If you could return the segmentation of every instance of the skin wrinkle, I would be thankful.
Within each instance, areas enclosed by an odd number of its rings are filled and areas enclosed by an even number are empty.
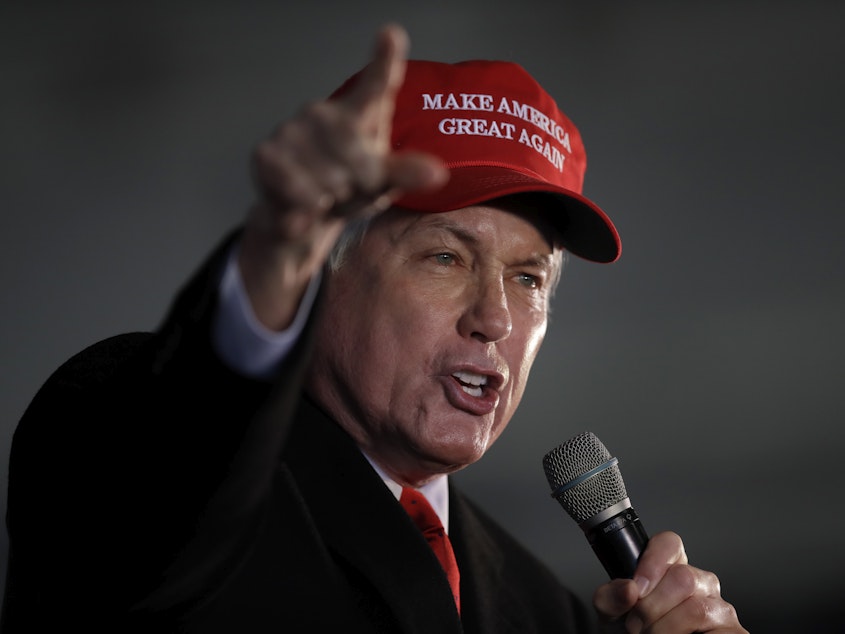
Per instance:
[[[439,474],[456,471],[479,459],[504,430],[521,398],[530,369],[546,331],[550,289],[557,278],[562,257],[545,223],[538,223],[529,209],[512,200],[436,214],[420,214],[395,208],[372,221],[360,241],[353,240],[344,245],[343,265],[328,277],[326,288],[328,304],[336,308],[318,323],[318,343],[309,383],[314,396],[380,466],[400,482],[419,485]],[[458,369],[498,375],[478,399],[467,397],[452,375]],[[493,386],[499,389],[497,400],[489,401]],[[374,308],[365,316],[358,310],[362,305]]]
[[[338,239],[328,258],[329,270],[336,273],[344,264],[348,251],[354,247],[360,245],[375,217],[368,216],[351,220]],[[541,226],[544,233],[557,244],[555,231],[551,228],[543,215],[547,202],[543,194],[527,192],[499,198],[499,202],[511,206],[517,205],[523,208],[526,213],[530,213],[536,222]],[[566,251],[558,249],[556,255],[557,260],[552,269],[553,273],[548,282],[550,287],[549,300],[553,299],[558,286],[569,255]],[[551,316],[551,305],[546,308]]]

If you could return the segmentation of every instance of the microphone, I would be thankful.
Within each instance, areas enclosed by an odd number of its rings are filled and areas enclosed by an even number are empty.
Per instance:
[[[610,578],[632,578],[638,560],[648,541],[648,536],[631,504],[615,457],[611,456],[604,444],[592,432],[583,432],[547,453],[543,459],[543,467],[552,491],[552,495],[581,528]]]

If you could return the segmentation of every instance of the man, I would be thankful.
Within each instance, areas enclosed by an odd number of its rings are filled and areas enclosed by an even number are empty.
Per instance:
[[[16,431],[10,466],[9,511],[10,556],[3,631],[54,631],[75,626],[90,631],[220,632],[343,631],[360,632],[592,632],[594,616],[536,560],[443,477],[479,459],[505,428],[521,398],[530,368],[545,334],[549,301],[562,265],[563,251],[610,263],[619,256],[619,236],[603,212],[580,195],[585,155],[577,131],[540,87],[515,64],[476,62],[457,65],[405,61],[406,35],[396,26],[382,31],[373,61],[326,102],[316,103],[282,126],[255,153],[255,175],[261,195],[241,230],[225,241],[178,298],[158,332],[123,335],[96,344],[61,366],[35,398]],[[717,577],[689,566],[679,537],[668,532],[653,537],[632,580],[616,580],[597,589],[593,602],[605,631],[742,632],[732,607],[720,597]],[[435,526],[418,529],[411,518],[431,514]]]

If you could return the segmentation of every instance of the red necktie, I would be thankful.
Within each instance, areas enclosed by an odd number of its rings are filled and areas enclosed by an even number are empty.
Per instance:
[[[418,491],[412,488],[404,487],[399,501],[421,531],[443,567],[452,590],[456,606],[460,614],[460,602],[459,583],[460,575],[454,553],[449,539],[437,515],[424,496]]]

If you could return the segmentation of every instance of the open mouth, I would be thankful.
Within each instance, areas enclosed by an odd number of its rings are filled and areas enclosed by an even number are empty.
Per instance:
[[[458,382],[465,393],[475,397],[481,397],[488,380],[487,376],[464,371],[459,371],[451,374]]]

